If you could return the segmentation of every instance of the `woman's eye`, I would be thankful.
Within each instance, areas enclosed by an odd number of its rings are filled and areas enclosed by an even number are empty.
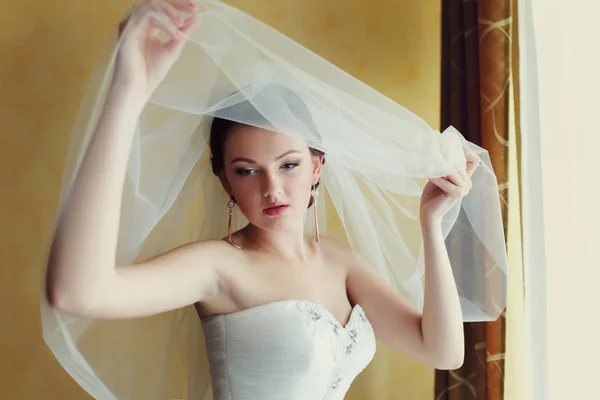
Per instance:
[[[242,168],[240,168],[235,170],[235,173],[240,176],[249,176],[255,173],[255,170]]]
[[[292,169],[298,166],[300,164],[297,162],[289,162],[291,163],[286,163],[281,166],[281,168],[286,169]]]

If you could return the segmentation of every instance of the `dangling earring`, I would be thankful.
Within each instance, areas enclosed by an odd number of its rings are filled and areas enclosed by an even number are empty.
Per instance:
[[[320,241],[319,228],[318,221],[317,200],[319,193],[315,185],[312,186],[311,195],[313,200],[314,216],[315,219],[314,224],[315,222],[316,241],[318,242]]]
[[[235,207],[235,203],[231,197],[228,203],[229,212],[228,231],[228,242],[232,245],[238,249],[242,249],[242,247],[235,243],[234,242],[232,238],[232,222],[233,208]]]

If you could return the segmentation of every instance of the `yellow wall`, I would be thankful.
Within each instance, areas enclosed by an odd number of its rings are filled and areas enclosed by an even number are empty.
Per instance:
[[[88,397],[62,370],[42,341],[39,308],[40,267],[47,252],[70,130],[89,74],[103,40],[120,16],[133,2],[126,0],[80,1],[54,0],[3,1],[0,6],[0,175],[3,191],[0,197],[1,291],[4,302],[0,316],[0,399],[84,399]],[[415,112],[436,128],[439,122],[440,6],[438,0],[326,0],[228,0],[233,4],[273,26]],[[380,342],[375,360],[354,384],[347,399],[431,399],[433,395],[433,371],[387,349]]]

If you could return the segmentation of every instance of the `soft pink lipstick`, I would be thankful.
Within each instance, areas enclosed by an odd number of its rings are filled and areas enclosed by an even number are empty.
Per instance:
[[[279,202],[276,202],[269,204],[268,207],[263,210],[264,213],[269,216],[277,216],[282,214],[286,211],[289,206],[285,204]]]

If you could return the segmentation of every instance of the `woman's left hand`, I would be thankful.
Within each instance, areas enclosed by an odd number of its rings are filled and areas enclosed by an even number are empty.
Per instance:
[[[424,188],[421,199],[420,210],[421,223],[441,222],[442,217],[463,197],[467,195],[472,187],[471,177],[478,166],[480,161],[479,156],[469,148],[465,147],[464,151],[467,163],[466,170],[460,170],[459,172],[440,178],[430,178]]]

